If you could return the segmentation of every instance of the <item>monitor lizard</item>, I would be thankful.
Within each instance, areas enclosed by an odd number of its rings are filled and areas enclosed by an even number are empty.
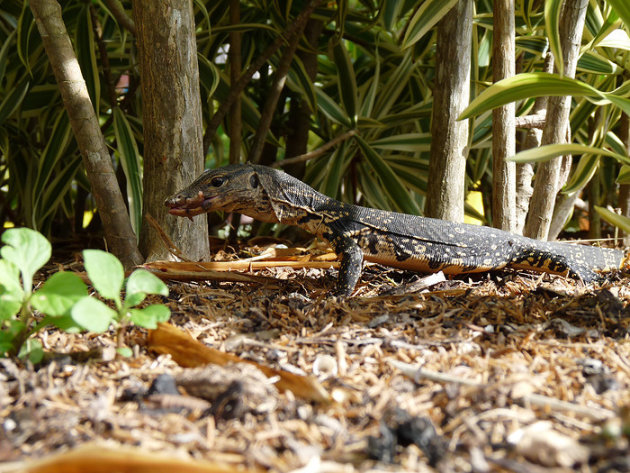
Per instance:
[[[507,267],[574,276],[589,284],[602,278],[597,272],[621,267],[623,251],[575,244],[535,240],[490,227],[458,223],[347,204],[326,196],[285,172],[265,166],[250,164],[239,164],[206,171],[191,184],[165,201],[171,215],[190,217],[212,211],[238,212],[261,221],[295,225],[329,242],[341,259],[336,294],[348,296],[353,292],[361,274],[363,260],[393,267],[424,272],[436,272],[440,270],[447,274],[455,274],[490,271]]]

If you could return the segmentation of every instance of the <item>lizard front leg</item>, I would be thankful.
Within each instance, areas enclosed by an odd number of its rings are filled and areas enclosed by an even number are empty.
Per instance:
[[[336,253],[341,255],[341,262],[335,294],[343,296],[350,296],[354,290],[362,271],[363,256],[363,252],[355,240],[347,236],[340,236],[332,242]]]

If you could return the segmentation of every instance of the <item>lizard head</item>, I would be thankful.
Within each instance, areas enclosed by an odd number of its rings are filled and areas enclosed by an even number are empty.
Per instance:
[[[205,171],[189,186],[165,200],[165,204],[169,209],[169,213],[176,216],[189,217],[213,211],[240,212],[262,221],[277,222],[267,194],[261,182],[258,171],[253,165],[230,165],[218,169]]]

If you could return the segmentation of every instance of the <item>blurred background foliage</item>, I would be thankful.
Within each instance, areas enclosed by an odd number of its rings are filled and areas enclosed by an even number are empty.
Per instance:
[[[427,184],[433,87],[439,87],[434,74],[436,24],[455,2],[442,0],[340,0],[320,4],[309,20],[273,116],[259,162],[273,164],[336,141],[336,145],[314,156],[283,167],[328,195],[356,204],[422,215]],[[0,4],[0,212],[2,222],[35,228],[50,236],[66,236],[81,230],[88,223],[84,216],[94,209],[83,167],[42,42],[26,1],[4,0]],[[138,68],[133,33],[121,25],[112,12],[112,1],[69,0],[62,2],[64,18],[105,137],[118,171],[119,182],[128,199],[133,227],[138,228],[141,211],[143,137]],[[212,1],[194,0],[204,129],[230,90],[228,55],[231,32],[241,32],[243,71],[286,31],[306,2],[278,0],[239,1],[241,22],[230,24],[231,0]],[[629,96],[630,46],[623,2],[590,1],[576,79],[602,92],[615,92],[621,97]],[[627,154],[619,129],[623,112],[617,105],[575,95],[571,117],[572,142]],[[543,0],[516,0],[516,72],[541,72],[554,26],[546,24]],[[467,213],[488,224],[491,182],[491,111],[481,111],[470,120],[471,134],[466,178],[468,191],[481,191],[483,205],[467,206]],[[575,170],[569,182],[573,190],[596,178],[600,189],[596,205],[617,208],[617,185],[630,182],[628,169],[617,160],[585,154],[574,156]],[[241,159],[246,161],[281,57],[281,48],[254,76],[242,93]],[[475,4],[470,97],[475,98],[492,83],[492,0],[477,0]],[[229,115],[215,132],[205,130],[206,167],[216,167],[229,161]],[[517,103],[517,115],[527,115],[535,100],[524,95]],[[526,130],[518,129],[517,148],[522,143]],[[121,2],[130,16],[130,1]],[[98,217],[91,224],[97,229]]]

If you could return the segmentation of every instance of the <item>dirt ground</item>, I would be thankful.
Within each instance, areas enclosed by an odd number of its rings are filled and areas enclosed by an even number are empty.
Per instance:
[[[0,471],[65,471],[49,469],[65,453],[87,445],[88,452],[123,452],[128,447],[147,461],[157,458],[202,460],[200,468],[179,471],[271,470],[280,472],[429,471],[449,472],[630,471],[630,291],[628,274],[613,274],[605,284],[593,287],[561,277],[511,271],[453,278],[439,282],[424,275],[368,265],[354,298],[332,298],[336,269],[272,267],[245,273],[272,278],[260,283],[220,282],[169,282],[170,296],[162,300],[172,309],[171,324],[204,345],[258,364],[232,363],[191,368],[170,355],[157,353],[146,331],[130,327],[125,338],[136,354],[131,358],[114,357],[115,334],[69,334],[50,329],[38,335],[52,359],[38,368],[8,358],[0,361]],[[277,376],[262,373],[260,367],[288,372],[305,382],[306,392],[281,388]],[[45,465],[27,462],[62,453]]]

